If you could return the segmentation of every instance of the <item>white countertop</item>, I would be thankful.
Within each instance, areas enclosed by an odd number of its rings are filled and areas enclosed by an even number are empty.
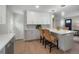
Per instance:
[[[65,34],[74,33],[75,31],[66,30],[62,29],[59,30],[55,29],[45,28],[47,29],[52,32],[53,32],[57,34],[64,35]]]
[[[74,31],[65,30],[59,29],[61,30],[55,30],[57,29],[51,30],[50,28],[50,31],[55,33],[63,35],[64,34],[74,33]]]
[[[6,44],[13,38],[15,34],[14,33],[11,33],[7,34],[0,34],[0,50],[5,47]]]

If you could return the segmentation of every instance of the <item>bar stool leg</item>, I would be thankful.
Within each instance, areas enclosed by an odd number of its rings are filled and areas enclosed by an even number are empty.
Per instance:
[[[43,46],[44,45],[44,41],[45,41],[43,36],[42,41]]]
[[[57,42],[57,49],[59,49],[58,44],[58,39]]]
[[[50,44],[49,54],[50,52],[51,54],[51,50],[52,46],[51,48],[52,44]]]
[[[46,47],[47,41],[45,39],[45,49]]]
[[[41,44],[42,37],[40,35],[40,42]]]

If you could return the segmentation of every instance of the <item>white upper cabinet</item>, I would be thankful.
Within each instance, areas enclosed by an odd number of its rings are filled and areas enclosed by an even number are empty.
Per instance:
[[[0,5],[0,24],[6,24],[6,6],[4,5]]]
[[[51,17],[49,13],[41,12],[29,11],[27,11],[27,24],[50,24]]]

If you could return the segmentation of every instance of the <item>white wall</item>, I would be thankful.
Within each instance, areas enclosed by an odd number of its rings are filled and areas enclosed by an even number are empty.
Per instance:
[[[3,34],[8,33],[8,26],[6,20],[7,22],[6,15],[6,6],[3,5],[1,9],[3,10],[0,10],[2,16],[0,16],[0,19],[2,19],[2,22],[0,24],[0,34]],[[1,7],[1,6],[0,5],[0,7]]]
[[[7,11],[6,15],[7,19],[6,17],[7,21],[8,29],[8,33],[14,33],[13,26],[13,19],[14,21],[13,16],[12,10],[11,12],[7,7]]]
[[[0,24],[0,34],[11,33],[13,33],[13,13],[9,10],[7,6],[6,7],[6,15],[5,13],[6,17],[6,23],[4,24]]]
[[[24,14],[14,13],[14,30],[16,39],[24,39]]]
[[[72,29],[75,30],[79,30],[79,15],[71,17],[72,21]]]
[[[19,13],[16,13],[12,11],[7,7],[7,13],[6,13],[6,16],[7,18],[6,19],[8,20],[6,21],[6,27],[4,26],[4,27],[2,26],[2,30],[4,28],[4,31],[3,32],[5,32],[7,30],[8,33],[15,33],[15,37],[16,39],[24,39],[24,34],[23,33],[24,33],[24,27],[23,27],[24,25],[23,23],[24,23],[24,15]],[[5,28],[7,29],[5,30]],[[6,27],[7,27],[7,28]],[[1,30],[1,29],[0,30]]]

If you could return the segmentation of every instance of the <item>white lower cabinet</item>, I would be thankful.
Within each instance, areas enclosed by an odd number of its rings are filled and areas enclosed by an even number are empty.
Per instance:
[[[59,43],[58,41],[59,45],[58,43],[60,49],[63,51],[66,51],[72,48],[73,46],[73,34],[64,34],[66,35],[62,35],[58,36],[59,40],[58,38]]]
[[[24,34],[25,32],[25,40],[30,40],[39,39],[40,37],[39,31],[35,29],[33,30],[25,30]]]

